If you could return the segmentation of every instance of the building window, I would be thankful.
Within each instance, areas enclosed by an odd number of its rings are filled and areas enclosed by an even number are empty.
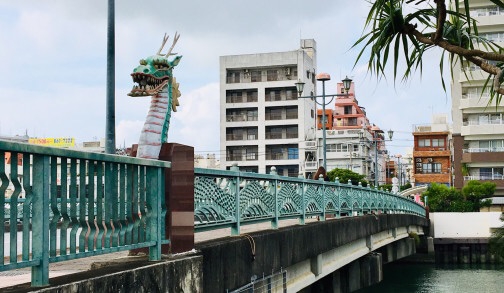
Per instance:
[[[500,180],[504,179],[503,177],[504,171],[502,167],[496,167],[490,168],[480,168],[479,171],[479,179],[482,180]]]
[[[278,79],[278,70],[267,70],[267,81],[277,81]]]
[[[418,146],[421,147],[430,147],[431,145],[431,140],[429,139],[419,139],[418,142]]]
[[[432,146],[435,147],[445,147],[445,140],[443,139],[432,139]]]
[[[251,82],[261,82],[262,80],[262,72],[259,70],[255,70],[251,72]]]
[[[238,71],[227,71],[227,80],[226,78],[227,83],[240,83],[240,72]]]
[[[286,138],[298,138],[298,126],[291,126],[286,128]]]
[[[441,163],[423,163],[422,166],[422,172],[423,174],[436,173],[441,173]]]
[[[344,114],[352,114],[352,106],[344,106]]]

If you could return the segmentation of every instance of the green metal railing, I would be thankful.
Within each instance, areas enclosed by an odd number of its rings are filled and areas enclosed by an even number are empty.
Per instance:
[[[240,226],[261,222],[271,222],[273,228],[277,228],[280,220],[289,219],[299,219],[299,224],[304,224],[307,218],[316,217],[323,221],[330,215],[335,217],[361,215],[368,213],[404,213],[425,216],[425,210],[423,206],[409,198],[376,189],[348,184],[318,180],[278,176],[274,170],[269,174],[262,174],[234,171],[195,168],[195,228],[196,232],[225,228],[230,228],[233,235],[240,235]]]
[[[149,247],[149,260],[159,260],[161,256],[161,245],[171,243],[165,236],[165,220],[167,212],[165,201],[165,168],[171,167],[168,162],[44,147],[19,143],[0,141],[0,204],[5,208],[0,210],[0,218],[4,218],[4,225],[0,225],[0,250],[1,256],[0,271],[32,267],[32,286],[43,286],[48,284],[50,263],[145,247]],[[241,172],[234,167],[232,171],[195,168],[194,217],[195,232],[231,227],[232,235],[240,235],[240,227],[252,223],[271,222],[273,228],[278,228],[280,220],[299,219],[300,224],[304,224],[306,219],[315,217],[323,221],[330,216],[335,217],[361,215],[368,213],[404,213],[425,216],[425,208],[411,199],[384,191],[335,182],[278,176],[274,170],[269,174]],[[5,159],[8,154],[11,162]]]
[[[0,205],[5,208],[0,210],[0,218],[4,218],[4,224],[0,226],[0,271],[32,267],[32,286],[43,286],[49,283],[49,263],[139,248],[149,247],[149,260],[159,260],[161,256],[161,245],[169,243],[164,234],[166,210],[164,199],[164,180],[165,168],[171,167],[168,162],[44,147],[19,143],[0,141]],[[10,163],[6,158],[10,155]]]

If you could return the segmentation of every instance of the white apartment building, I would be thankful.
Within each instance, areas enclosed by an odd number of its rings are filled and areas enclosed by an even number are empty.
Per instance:
[[[504,196],[504,108],[502,103],[498,108],[495,103],[489,104],[489,94],[488,89],[484,91],[482,89],[488,75],[472,64],[459,64],[455,70],[451,86],[452,104],[453,134],[453,181],[455,187],[460,188],[464,186],[468,180],[483,180],[497,183],[496,195]],[[479,34],[503,46],[504,42],[504,10],[487,0],[470,0],[470,13],[477,21]],[[465,66],[467,74],[462,73],[460,66]]]
[[[299,99],[295,84],[299,80],[305,83],[304,96],[316,93],[316,42],[312,39],[303,39],[298,50],[283,52],[220,56],[220,139],[221,151],[226,155],[221,155],[221,169],[229,169],[233,164],[237,164],[241,171],[264,173],[269,173],[272,166],[276,167],[279,175],[296,177],[306,173],[305,161],[315,160],[313,151],[308,151],[306,146],[316,148],[315,137],[315,127],[316,105],[314,100],[307,98]]]

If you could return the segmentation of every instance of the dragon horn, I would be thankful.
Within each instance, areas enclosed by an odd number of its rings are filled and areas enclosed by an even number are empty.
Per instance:
[[[168,54],[167,52],[166,57],[169,57],[171,55],[176,55],[176,53],[171,53],[180,36],[180,34],[178,34],[178,36],[176,31],[172,45],[168,51]]]
[[[161,55],[161,52],[169,38],[169,36],[167,36],[166,32],[163,38],[162,44],[160,48],[157,53],[157,55]]]

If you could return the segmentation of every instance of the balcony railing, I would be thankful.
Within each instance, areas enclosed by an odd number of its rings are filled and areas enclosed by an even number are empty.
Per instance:
[[[497,125],[504,124],[502,120],[503,119],[491,119],[493,120],[481,121],[464,121],[463,124],[465,126],[485,125]]]
[[[280,153],[266,153],[266,160],[285,160],[298,159],[299,157],[298,153],[278,152]]]
[[[239,135],[231,134],[227,134],[226,136],[226,140],[229,141],[233,141],[250,140],[257,140],[257,135],[255,134],[245,134]]]
[[[488,147],[486,148],[471,148],[463,149],[463,152],[466,153],[474,153],[491,152],[504,152],[504,147]]]
[[[466,181],[473,180],[504,180],[504,175],[500,174],[496,174],[487,173],[483,174],[477,175],[464,176],[464,180]]]
[[[245,114],[244,115],[238,114],[234,115],[226,115],[226,121],[231,122],[251,121],[257,121],[258,119],[258,118],[257,114],[253,115],[249,115]]]
[[[318,162],[316,161],[306,161],[305,164],[305,170],[316,170],[318,167]]]
[[[235,154],[227,155],[226,158],[227,161],[253,161],[258,160],[258,153],[256,152],[249,152],[246,154]]]

